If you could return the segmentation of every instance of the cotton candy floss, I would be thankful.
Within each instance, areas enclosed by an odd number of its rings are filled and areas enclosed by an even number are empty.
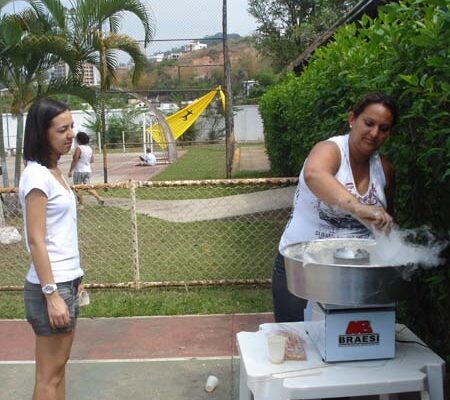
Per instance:
[[[397,228],[392,229],[388,235],[380,232],[374,232],[376,245],[371,250],[371,262],[375,264],[386,265],[402,265],[410,267],[405,270],[406,278],[410,277],[411,274],[420,267],[425,268],[431,268],[442,264],[446,260],[439,256],[448,244],[448,241],[438,240],[427,227],[424,227],[412,230],[401,230]]]

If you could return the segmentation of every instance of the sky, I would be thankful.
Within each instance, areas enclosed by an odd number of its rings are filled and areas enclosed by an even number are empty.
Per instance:
[[[222,31],[222,0],[142,0],[150,7],[155,29],[154,39],[182,39],[201,38],[207,35],[212,35]],[[227,0],[228,28],[228,33],[237,33],[243,36],[249,35],[256,30],[256,20],[247,12],[248,0]],[[122,31],[140,41],[144,38],[143,30],[138,19],[129,13],[125,13],[122,25]],[[145,52],[149,54],[169,50],[175,47],[179,47],[190,42],[189,40],[174,42],[156,41],[151,43]],[[4,11],[8,12],[19,11],[26,7],[27,3],[21,0],[17,0],[5,7]],[[121,62],[127,62],[127,58],[122,55],[119,58]],[[67,6],[71,3],[67,0],[62,0]]]

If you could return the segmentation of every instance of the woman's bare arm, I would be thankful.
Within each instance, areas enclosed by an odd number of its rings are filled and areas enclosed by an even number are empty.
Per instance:
[[[72,173],[81,155],[81,151],[79,147],[77,147],[73,155],[72,160],[68,174],[69,177],[73,176],[72,175]]]
[[[317,197],[331,206],[354,215],[360,222],[369,227],[373,226],[379,230],[383,230],[388,229],[392,221],[392,217],[381,207],[372,206],[361,204],[335,177],[341,162],[339,149],[335,143],[327,141],[317,143],[311,151],[305,164],[304,176],[306,184],[309,188]]]
[[[47,196],[40,190],[33,188],[26,197],[26,209],[27,237],[30,250],[33,261],[41,286],[50,283],[54,283],[54,279],[45,240],[46,230],[46,220]],[[64,301],[57,291],[50,295],[46,295],[48,312],[50,324],[53,328],[66,326],[70,321],[68,309]]]

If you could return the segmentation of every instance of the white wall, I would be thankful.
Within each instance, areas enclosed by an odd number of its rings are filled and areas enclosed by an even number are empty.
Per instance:
[[[246,105],[235,107],[234,125],[235,135],[236,141],[240,142],[251,141],[264,141],[264,136],[263,125],[258,106],[256,105]]]
[[[247,105],[235,107],[234,123],[235,137],[238,142],[253,141],[264,141],[264,135],[262,122],[257,105]],[[3,115],[4,142],[6,151],[15,150],[16,146],[17,118],[8,113]],[[91,136],[95,133],[88,130],[86,124],[95,117],[93,110],[74,110],[72,113],[74,121],[74,132],[85,131]],[[198,127],[200,131],[199,140],[204,140],[208,129],[208,123],[202,116],[198,121]],[[116,114],[120,114],[122,110],[108,110],[106,115]],[[221,119],[219,126],[223,128],[225,122]],[[137,118],[141,121],[141,116]],[[26,113],[24,119],[26,121]]]
[[[10,151],[15,150],[16,146],[17,118],[9,113],[3,115],[3,119],[4,141],[6,151]],[[94,119],[94,110],[73,110],[72,114],[74,122],[74,132],[83,131],[87,132],[91,136],[95,133],[91,131],[85,126],[90,122],[88,121]],[[108,110],[107,115],[116,114],[120,114],[122,110]],[[27,113],[24,116],[24,127],[25,129],[25,124]]]

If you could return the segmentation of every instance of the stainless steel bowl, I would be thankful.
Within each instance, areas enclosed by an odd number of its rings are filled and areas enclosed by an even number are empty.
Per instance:
[[[401,299],[407,291],[407,283],[402,277],[403,266],[395,266],[378,263],[375,251],[374,253],[375,243],[372,239],[321,239],[316,241],[298,243],[287,246],[280,251],[285,261],[288,288],[290,292],[299,297],[323,303],[350,306],[355,306],[392,303]],[[342,261],[342,257],[336,262],[335,254],[342,254],[342,248],[348,249],[349,253],[358,254],[368,252],[370,256],[370,262],[366,264],[359,263],[360,260],[350,260],[347,264]]]

